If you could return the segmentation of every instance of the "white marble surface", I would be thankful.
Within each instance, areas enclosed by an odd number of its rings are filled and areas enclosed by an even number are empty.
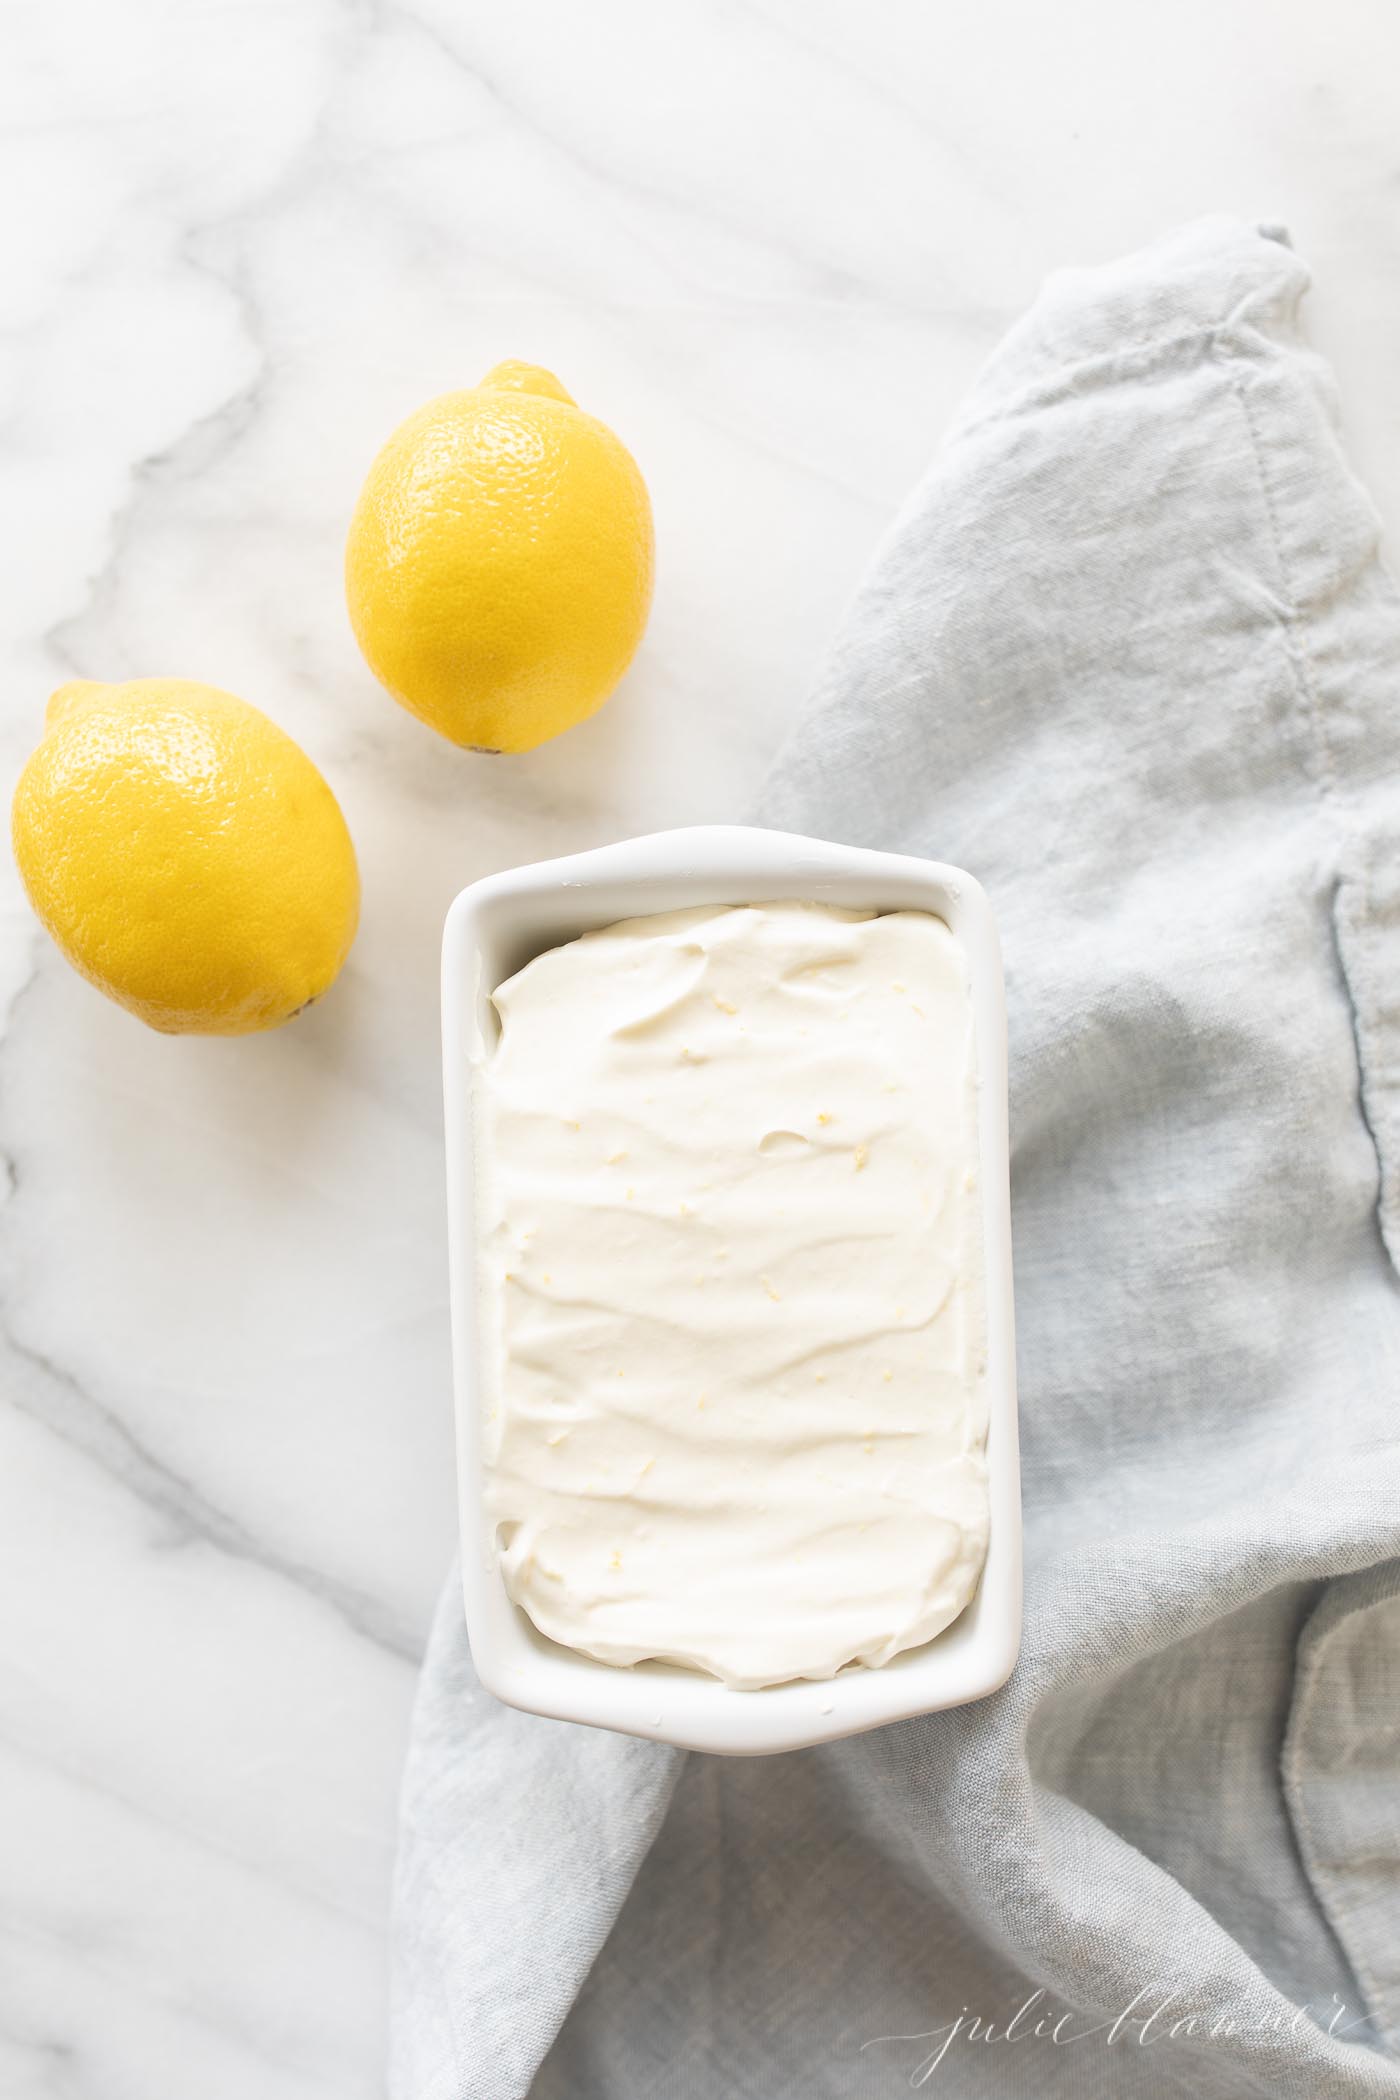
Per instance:
[[[459,0],[14,0],[4,13],[3,524],[4,754],[17,769],[61,676],[193,675],[246,693],[303,740],[340,792],[363,859],[364,928],[336,994],[279,1035],[224,1044],[152,1036],[65,970],[7,877],[3,931],[4,1369],[0,1453],[0,2092],[30,2100],[357,2100],[380,2089],[384,1920],[397,1778],[417,1656],[452,1527],[435,984],[439,922],[455,888],[488,868],[661,825],[741,815],[873,543],[975,366],[1049,266],[1104,257],[1210,208],[1285,220],[1318,273],[1309,326],[1338,369],[1354,454],[1391,519],[1400,511],[1400,22],[1389,0],[1182,0],[1168,12],[1106,0],[936,5],[921,0],[465,5]],[[360,473],[406,410],[510,354],[546,363],[632,444],[655,494],[661,574],[651,633],[623,691],[595,723],[521,762],[458,755],[392,706],[356,659],[339,590],[340,541]]]

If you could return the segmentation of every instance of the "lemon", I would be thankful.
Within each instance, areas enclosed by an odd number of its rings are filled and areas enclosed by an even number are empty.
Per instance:
[[[538,367],[512,362],[497,366],[478,387],[433,399],[398,429],[374,462],[353,514],[346,555],[347,598],[353,629],[372,672],[401,704],[456,744],[493,752],[525,752],[591,715],[615,688],[638,646],[650,607],[654,534],[647,489],[631,455],[604,424],[580,410],[556,377]]]
[[[337,802],[323,778],[301,749],[257,709],[228,693],[187,680],[149,679],[114,685],[80,682],[59,688],[48,704],[45,735],[20,776],[11,813],[15,855],[33,907],[69,962],[100,989],[161,1032],[236,1035],[276,1026],[323,993],[338,973],[355,933],[360,891],[353,847]]]

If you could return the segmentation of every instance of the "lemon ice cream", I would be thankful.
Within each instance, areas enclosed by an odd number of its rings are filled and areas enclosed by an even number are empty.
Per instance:
[[[804,903],[696,909],[627,922],[542,954],[495,992],[502,1029],[477,1078],[479,1302],[489,1509],[508,1591],[545,1635],[614,1665],[660,1656],[747,1688],[885,1662],[946,1628],[973,1596],[986,1549],[984,1354],[972,1021],[966,960],[946,923],[923,912],[870,915]]]

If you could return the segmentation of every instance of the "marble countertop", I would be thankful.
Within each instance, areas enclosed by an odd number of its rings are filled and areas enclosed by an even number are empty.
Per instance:
[[[366,891],[362,934],[334,996],[279,1034],[229,1043],[149,1034],[63,967],[7,875],[3,935],[3,1395],[0,1399],[0,2090],[31,2100],[358,2100],[381,2089],[385,1920],[396,1789],[417,1658],[453,1535],[436,993],[438,929],[452,893],[485,870],[659,826],[741,816],[826,649],[864,561],[973,371],[1049,267],[1103,258],[1207,209],[1285,221],[1318,275],[1308,328],[1338,369],[1351,450],[1388,517],[1400,512],[1400,306],[1395,294],[1400,22],[1385,0],[1181,0],[1170,19],[1109,0],[930,7],[919,0],[466,5],[459,1],[22,0],[7,12],[3,464],[6,761],[16,771],[59,679],[173,673],[227,685],[272,712],[326,769],[356,834]],[[340,591],[341,536],[366,462],[405,411],[511,355],[547,364],[635,450],[656,502],[660,577],[650,634],[622,691],[593,723],[520,762],[460,755],[390,704],[356,657]]]

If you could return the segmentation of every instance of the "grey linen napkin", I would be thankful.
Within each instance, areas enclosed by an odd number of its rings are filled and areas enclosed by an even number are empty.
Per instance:
[[[1377,519],[1341,456],[1328,376],[1295,330],[1307,272],[1279,236],[1210,220],[1111,267],[1059,274],[997,353],[873,565],[823,688],[776,768],[761,815],[773,825],[965,863],[988,885],[1003,931],[1011,1015],[1013,1166],[1027,1533],[1025,1651],[1010,1685],[986,1702],[780,1760],[715,1760],[507,1712],[475,1685],[453,1579],[431,1638],[406,1781],[395,1924],[394,2100],[734,2100],[734,2096],[872,2097],[920,2087],[951,2094],[1400,2096],[1400,1287],[1400,607],[1377,561]]]

